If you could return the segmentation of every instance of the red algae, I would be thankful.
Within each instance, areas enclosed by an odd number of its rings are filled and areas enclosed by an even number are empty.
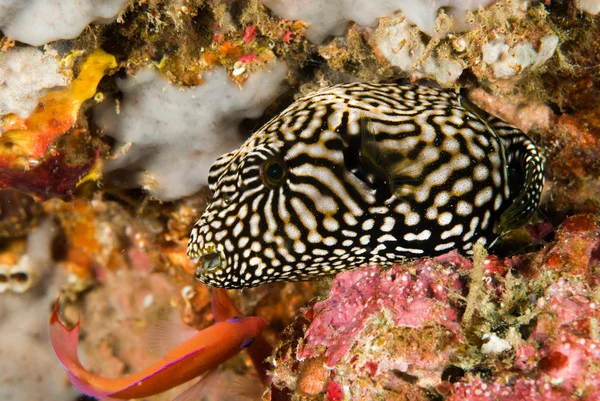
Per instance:
[[[547,269],[564,269],[568,270],[570,274],[576,274],[592,276],[596,273],[590,269],[593,256],[593,252],[600,244],[600,228],[597,217],[590,215],[579,215],[567,219],[557,230],[556,234],[558,239],[554,246],[550,246],[545,254],[545,260],[544,267]],[[569,244],[569,246],[560,246],[563,244]]]
[[[53,155],[46,158],[32,167],[26,169],[14,168],[0,168],[0,187],[4,187],[15,188],[43,200],[59,196],[71,195],[81,181],[92,172],[99,158],[98,152],[91,152],[86,160],[80,163],[71,163],[67,162],[65,152],[59,151]]]
[[[327,394],[326,399],[329,401],[343,401],[344,399],[344,394],[342,389],[340,385],[333,381],[330,381],[327,387]]]
[[[337,389],[343,389],[343,399],[421,399],[432,389],[450,401],[531,399],[594,400],[600,395],[600,339],[596,271],[600,264],[593,254],[600,240],[597,216],[579,215],[567,219],[557,230],[556,239],[537,252],[517,258],[488,257],[482,262],[470,262],[453,252],[434,259],[423,259],[386,269],[371,266],[337,275],[326,298],[311,307],[286,335],[275,354],[274,385],[298,390],[299,400],[306,396],[295,383],[314,361],[324,358],[333,378],[321,393],[326,399],[337,396]],[[471,302],[471,287],[479,269],[483,274],[469,323],[465,323],[465,301]]]

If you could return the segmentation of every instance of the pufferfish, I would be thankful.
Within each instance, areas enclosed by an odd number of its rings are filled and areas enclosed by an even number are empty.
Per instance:
[[[538,206],[544,182],[544,154],[530,138],[513,126],[486,113],[468,101],[465,95],[454,91],[417,85],[350,83],[323,89],[299,99],[257,131],[239,148],[218,158],[209,171],[209,185],[213,198],[191,232],[187,253],[190,258],[201,262],[194,275],[202,282],[216,287],[235,288],[251,287],[271,282],[305,280],[374,263],[385,266],[412,258],[438,255],[454,249],[465,255],[472,254],[475,242],[490,247],[502,233],[526,223]]]

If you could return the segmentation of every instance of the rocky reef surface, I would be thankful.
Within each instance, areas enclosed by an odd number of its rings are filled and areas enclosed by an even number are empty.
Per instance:
[[[596,399],[600,396],[597,368],[599,354],[597,269],[600,244],[598,218],[591,215],[579,215],[566,219],[556,231],[556,239],[539,251],[504,259],[486,255],[482,250],[470,261],[453,252],[433,259],[419,260],[386,270],[373,266],[337,275],[327,295],[304,312],[284,334],[274,357],[273,385],[293,389],[300,399],[324,398],[328,400],[367,399],[528,400],[557,399],[561,400]]]
[[[0,0],[0,339],[0,400],[75,400],[79,396],[67,382],[48,340],[48,320],[53,302],[60,295],[63,320],[73,324],[81,316],[81,351],[86,365],[96,373],[115,378],[138,370],[159,358],[146,339],[148,330],[169,318],[202,330],[214,321],[209,290],[193,278],[194,265],[185,255],[188,233],[211,195],[205,185],[209,166],[219,155],[237,147],[255,130],[297,98],[316,89],[343,82],[417,81],[449,88],[466,88],[473,103],[528,133],[547,150],[546,187],[538,215],[524,228],[510,233],[496,256],[482,249],[472,261],[454,254],[409,262],[386,269],[373,265],[316,282],[273,284],[230,294],[244,315],[258,315],[269,321],[264,336],[275,348],[264,399],[327,400],[379,399],[392,400],[600,400],[599,302],[600,234],[600,2],[593,0],[372,1],[367,3],[291,0],[159,0],[67,1],[61,2]],[[250,359],[240,354],[221,366],[209,398],[246,397],[243,391],[216,383],[256,381]],[[181,387],[150,399],[174,399]]]

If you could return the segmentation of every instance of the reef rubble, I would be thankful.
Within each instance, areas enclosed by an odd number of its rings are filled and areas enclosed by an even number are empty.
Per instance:
[[[556,239],[538,251],[508,258],[486,257],[470,261],[453,252],[434,259],[423,259],[385,269],[375,266],[337,274],[327,294],[305,311],[285,333],[273,357],[272,386],[290,389],[297,400],[407,399],[488,400],[532,399],[595,400],[600,396],[598,310],[599,292],[597,271],[600,267],[600,220],[591,214],[569,217],[556,231]]]

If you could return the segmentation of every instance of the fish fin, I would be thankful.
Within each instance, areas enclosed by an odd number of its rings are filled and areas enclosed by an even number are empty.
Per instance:
[[[523,134],[515,134],[511,137],[507,136],[508,152],[512,154],[514,161],[520,164],[525,176],[524,182],[512,204],[502,213],[497,227],[495,228],[497,233],[501,234],[524,225],[533,216],[536,211],[540,201],[545,179],[544,172],[545,157],[542,151],[535,145],[533,141]]]
[[[390,192],[398,198],[404,198],[409,195],[413,194],[413,187],[420,185],[423,181],[420,176],[414,177],[413,176],[418,167],[417,162],[410,160],[403,160],[395,164],[394,167],[393,172],[391,172],[389,182]]]
[[[504,233],[510,230],[521,227],[526,224],[536,211],[540,201],[544,178],[542,173],[539,172],[537,167],[531,165],[527,166],[525,184],[512,204],[501,214],[498,229],[499,233]]]
[[[258,376],[263,383],[267,383],[267,370],[271,370],[272,366],[265,360],[272,354],[272,347],[262,335],[258,335],[246,350],[252,361],[256,369]],[[228,320],[241,316],[241,313],[228,295],[227,290],[220,288],[218,289],[212,288],[212,304],[213,314],[217,322]]]
[[[370,172],[377,178],[385,182],[389,189],[389,193],[394,195],[398,198],[403,198],[413,193],[411,186],[418,186],[422,181],[421,174],[423,162],[417,158],[414,160],[407,157],[403,154],[407,149],[391,148],[384,149],[384,144],[378,143],[376,137],[373,133],[373,123],[371,119],[367,118],[361,118],[360,123],[361,149],[360,154],[360,158],[368,177]],[[371,177],[370,182],[377,182]]]
[[[96,397],[104,397],[110,395],[111,391],[103,391],[91,387],[85,380],[81,379],[82,373],[86,371],[79,360],[77,351],[80,328],[80,324],[79,320],[72,328],[67,328],[62,322],[58,316],[59,299],[57,299],[54,305],[53,311],[49,321],[50,325],[49,332],[51,344],[55,353],[65,369],[69,381],[76,389],[85,394]]]
[[[66,371],[67,376],[72,386],[82,393],[89,396],[101,398],[107,397],[112,398],[123,398],[120,394],[136,386],[141,386],[143,382],[151,378],[160,372],[169,367],[182,362],[190,358],[194,357],[206,347],[201,347],[190,352],[165,364],[158,369],[152,372],[140,379],[123,386],[124,385],[115,386],[115,379],[105,378],[94,374],[85,369],[79,360],[77,350],[80,327],[79,322],[70,329],[66,327],[58,317],[58,309],[59,301],[57,300],[54,306],[53,312],[50,318],[50,338],[51,344],[56,354]]]
[[[487,121],[491,119],[492,117],[490,114],[478,106],[469,99],[468,96],[467,89],[461,88],[459,97],[458,98],[460,105],[468,111],[474,114],[482,120]]]
[[[198,357],[198,354],[203,352],[207,347],[201,347],[191,351],[186,354],[179,357],[173,360],[168,363],[163,364],[160,368],[148,374],[142,378],[128,385],[118,389],[106,395],[115,397],[120,399],[122,393],[135,387],[144,385],[142,384],[166,369],[173,366],[184,362],[190,358]],[[85,394],[96,396],[96,395],[85,392]],[[84,382],[88,387],[88,389],[90,385],[88,383]],[[79,390],[83,392],[79,387],[75,387]],[[148,396],[156,394],[148,394]],[[95,387],[90,387],[93,389]]]
[[[391,194],[389,190],[390,177],[386,168],[389,166],[386,156],[381,150],[378,144],[374,132],[373,121],[369,118],[364,117],[359,120],[360,132],[359,130],[360,140],[359,162],[360,168],[360,175],[364,177],[364,181],[372,188],[376,190],[376,194],[382,199],[388,198]]]
[[[377,146],[377,141],[373,132],[373,123],[371,119],[367,118],[361,118],[359,122],[360,125],[361,157],[367,160],[377,169],[381,169],[382,165],[382,156]]]
[[[544,171],[545,157],[542,152],[528,136],[524,134],[516,127],[493,116],[473,103],[463,89],[459,98],[461,106],[474,114],[482,120],[496,137],[501,138],[502,142],[505,147],[509,166],[517,164],[524,173],[525,180],[512,204],[503,212],[497,225],[493,230],[498,234],[502,234],[525,225],[535,212],[539,203],[544,183]]]
[[[204,400],[211,399],[207,396],[208,391],[212,388],[218,387],[217,384],[217,380],[218,376],[217,369],[213,369],[203,375],[199,380],[176,397],[172,401],[191,401]]]
[[[59,299],[57,299],[54,305],[52,314],[50,318],[50,337],[51,343],[58,358],[65,368],[68,368],[75,363],[80,365],[77,352],[79,332],[80,332],[80,325],[79,321],[70,329],[64,325],[58,316]]]
[[[258,378],[254,375],[249,374],[243,375],[238,375],[230,371],[224,371],[220,372],[216,369],[208,372],[204,375],[195,383],[176,397],[173,401],[194,401],[201,400],[214,401],[226,399],[230,401],[251,401],[260,400],[263,392],[263,389]]]
[[[198,333],[198,330],[186,325],[175,319],[171,319],[167,320],[161,320],[149,327],[144,334],[145,339],[147,346],[149,352],[160,356],[164,356],[171,350],[182,343],[190,339]]]
[[[212,310],[215,321],[220,322],[228,320],[242,315],[239,310],[228,295],[226,290],[221,288],[215,289],[214,287],[212,290]]]

